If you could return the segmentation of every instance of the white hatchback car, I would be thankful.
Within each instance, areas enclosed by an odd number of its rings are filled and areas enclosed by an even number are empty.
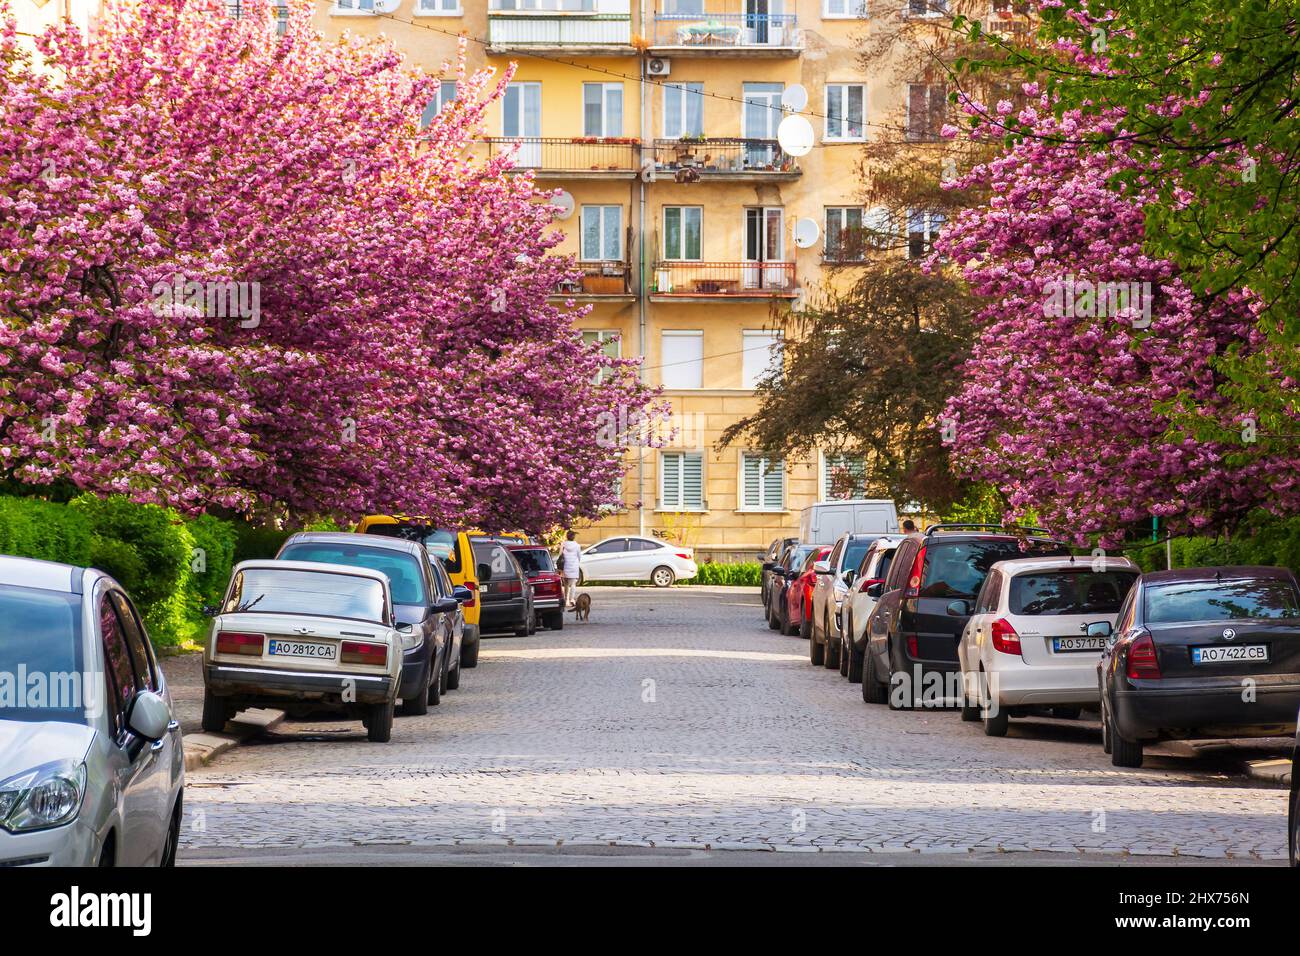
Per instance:
[[[840,637],[840,671],[853,683],[861,683],[869,617],[879,601],[892,559],[901,540],[901,536],[881,536],[876,539],[861,559],[841,608],[837,608],[837,615],[841,618]]]
[[[0,694],[0,866],[173,866],[183,812],[184,761],[180,729],[164,677],[136,608],[118,583],[99,570],[0,555],[0,680],[11,692]]]
[[[606,581],[648,581],[659,587],[670,587],[675,581],[693,578],[699,571],[690,548],[648,538],[631,536],[606,538],[582,552],[579,569],[581,582]]]
[[[1100,701],[1096,667],[1106,639],[1085,634],[1088,623],[1114,620],[1122,602],[1141,570],[1129,559],[1112,557],[1100,559],[1052,557],[1011,559],[999,562],[990,569],[959,643],[958,656],[963,677],[961,689],[962,720],[983,720],[986,735],[1005,736],[1010,716],[1024,716],[1030,708],[1050,708],[1053,717],[1076,718],[1083,706],[1096,707]],[[969,606],[951,609],[951,613],[971,613]]]

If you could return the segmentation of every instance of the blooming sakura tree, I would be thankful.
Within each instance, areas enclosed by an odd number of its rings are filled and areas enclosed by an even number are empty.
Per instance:
[[[623,406],[644,411],[652,400],[631,366],[579,341],[567,312],[547,300],[571,265],[552,254],[551,210],[529,177],[507,172],[509,159],[475,160],[471,143],[504,80],[458,68],[458,98],[422,131],[419,118],[439,81],[406,71],[389,43],[349,38],[330,46],[311,30],[312,2],[293,3],[285,36],[276,36],[267,3],[245,3],[243,18],[233,21],[218,0],[109,0],[92,39],[65,28],[39,41],[50,70],[38,71],[20,54],[11,20],[0,37],[3,122],[0,138],[0,474],[35,486],[57,482],[198,510],[208,506],[305,514],[400,510],[459,524],[539,529],[607,506],[622,468],[620,449],[596,440],[599,420]]]
[[[1117,114],[1087,120],[1074,112],[1053,118],[1049,98],[1027,84],[1030,103],[1017,118],[1034,131],[991,162],[977,167],[955,187],[986,187],[991,199],[953,221],[937,243],[938,254],[952,261],[986,303],[979,316],[981,327],[959,391],[950,401],[939,427],[947,432],[955,465],[968,476],[993,482],[1008,496],[1012,519],[1032,510],[1044,524],[1082,538],[1096,533],[1104,545],[1119,541],[1126,527],[1155,515],[1171,530],[1213,530],[1232,525],[1253,506],[1293,510],[1300,502],[1299,461],[1252,453],[1250,426],[1217,390],[1221,380],[1211,361],[1231,348],[1256,354],[1268,348],[1256,328],[1257,303],[1244,293],[1230,293],[1206,305],[1169,261],[1144,254],[1144,207],[1157,190],[1119,141],[1105,154],[1080,148],[1083,136],[1110,132],[1122,121]],[[1193,437],[1172,425],[1176,411],[1190,409],[1217,426],[1214,440]],[[1003,101],[996,111],[1006,115],[1015,108]]]

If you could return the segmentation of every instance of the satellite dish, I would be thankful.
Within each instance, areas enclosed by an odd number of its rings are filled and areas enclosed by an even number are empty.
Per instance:
[[[812,125],[805,117],[798,115],[791,115],[784,118],[778,126],[777,139],[783,151],[789,155],[797,157],[807,155],[816,143]]]
[[[809,248],[815,245],[820,237],[820,230],[817,222],[813,219],[804,217],[796,220],[794,227],[794,243],[799,248]]]
[[[801,112],[808,104],[808,93],[805,87],[797,83],[784,88],[781,98],[781,103],[784,109],[795,112]]]
[[[562,190],[550,199],[554,219],[561,221],[569,219],[573,214],[576,207],[574,198],[569,192]]]
[[[392,14],[400,7],[400,0],[374,0],[373,5],[374,12],[380,14]]]

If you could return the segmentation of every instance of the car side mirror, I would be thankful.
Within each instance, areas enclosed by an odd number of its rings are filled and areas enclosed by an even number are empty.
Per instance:
[[[947,614],[954,616],[969,616],[971,612],[970,603],[965,600],[954,600],[947,605]]]
[[[861,580],[858,586],[859,590],[867,594],[871,597],[876,598],[880,596],[883,579],[876,578],[876,579],[867,578]]]
[[[473,601],[473,593],[469,588],[462,585],[455,585],[452,590],[452,596],[458,603],[463,604]]]
[[[832,570],[828,561],[818,561],[814,563],[813,568],[814,573],[820,575],[830,574]]]
[[[1094,622],[1079,625],[1088,637],[1092,637],[1109,638],[1113,633],[1113,627],[1111,623],[1106,621]]]
[[[765,572],[772,572],[776,567],[774,563],[766,561],[762,563],[762,570]]]
[[[842,579],[845,585],[851,585],[856,573],[854,570],[848,570],[844,572]]]
[[[396,630],[405,634],[413,633],[414,624],[403,622],[399,622],[394,625]]]
[[[165,736],[171,720],[171,713],[165,700],[159,694],[149,691],[141,691],[134,697],[127,723],[130,730],[136,735],[151,742],[157,742]]]
[[[439,613],[451,613],[457,610],[460,606],[460,601],[454,597],[448,597],[446,598],[441,598],[434,602],[433,606],[433,610]]]

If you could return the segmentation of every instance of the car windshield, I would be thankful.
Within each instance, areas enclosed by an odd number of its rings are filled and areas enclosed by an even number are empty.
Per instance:
[[[974,540],[955,542],[929,542],[926,547],[923,582],[919,592],[921,597],[973,599],[980,589],[992,565],[1001,560],[1035,556],[1066,556],[1068,552],[1061,544],[1039,540],[1025,540],[1023,549],[1019,539],[1004,538],[993,540]]]
[[[1009,609],[1014,615],[1115,614],[1136,578],[1136,572],[1126,571],[1101,572],[1060,570],[1055,571],[1017,574],[1011,578]]]
[[[1280,619],[1300,617],[1300,601],[1294,584],[1283,578],[1249,578],[1217,581],[1205,580],[1165,584],[1156,583],[1146,587],[1145,600],[1146,620],[1151,623],[1183,623],[1237,619]]]
[[[292,569],[250,568],[235,574],[222,614],[247,612],[335,617],[386,624],[383,587],[374,579],[335,572],[320,572]]]
[[[424,605],[428,600],[421,574],[419,559],[410,554],[385,548],[375,548],[355,545],[324,542],[312,542],[287,546],[279,555],[279,559],[346,565],[366,568],[382,572],[389,577],[392,599],[395,604]]]
[[[0,719],[32,722],[55,721],[85,724],[87,699],[83,691],[83,661],[80,596],[20,587],[0,586]]]
[[[531,576],[543,572],[550,572],[555,570],[552,557],[549,551],[543,548],[534,549],[512,549],[511,552],[521,565],[526,573]]]

